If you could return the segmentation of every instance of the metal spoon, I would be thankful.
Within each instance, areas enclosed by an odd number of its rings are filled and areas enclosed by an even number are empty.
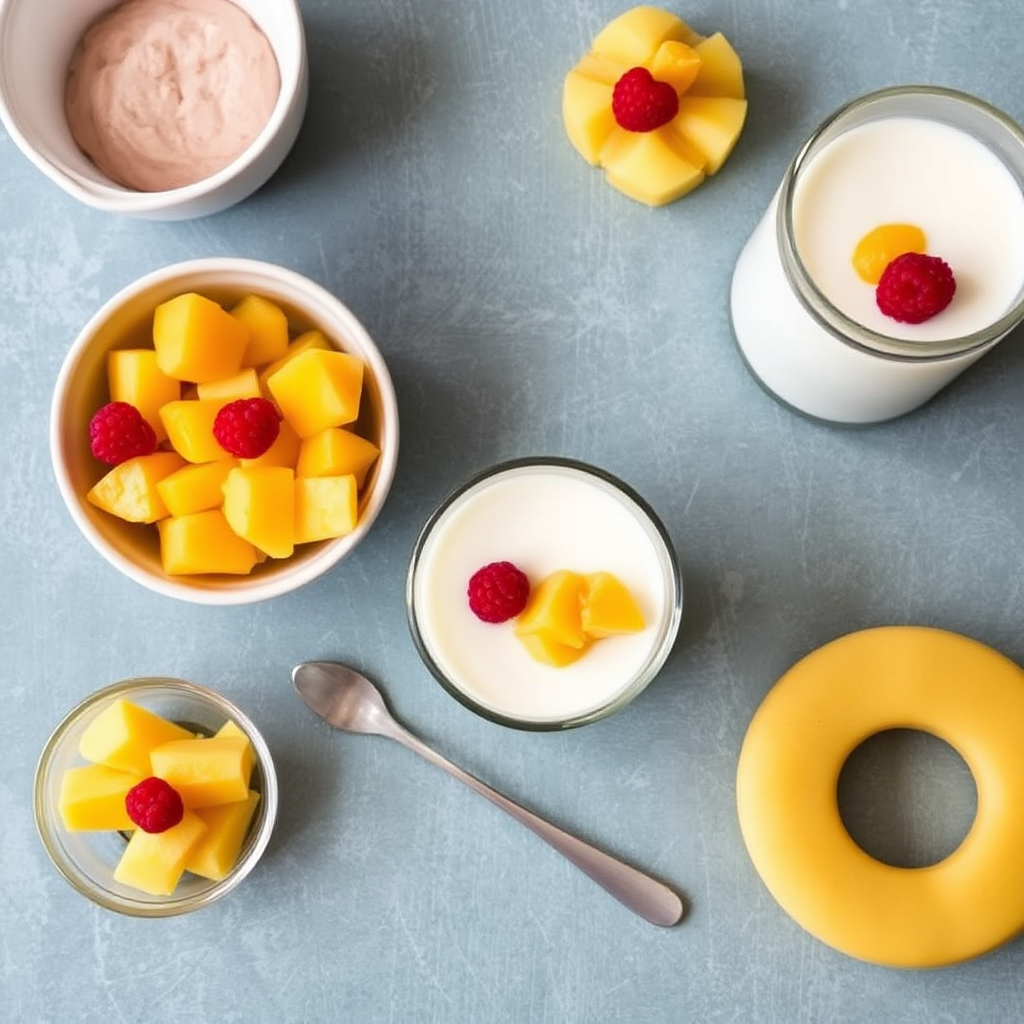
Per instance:
[[[684,907],[681,898],[665,885],[586,843],[525,809],[446,759],[410,733],[392,717],[379,690],[360,673],[340,663],[315,661],[297,665],[292,672],[293,684],[305,703],[333,727],[347,732],[382,735],[397,741],[455,777],[510,814],[564,856],[626,906],[653,924],[666,927],[676,924],[683,915]]]

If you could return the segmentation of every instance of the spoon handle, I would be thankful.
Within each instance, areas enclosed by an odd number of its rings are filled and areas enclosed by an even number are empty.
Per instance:
[[[681,898],[664,884],[585,842],[524,808],[451,762],[400,726],[386,734],[464,783],[516,819],[556,850],[627,907],[651,923],[665,927],[674,925],[682,918],[684,910]]]

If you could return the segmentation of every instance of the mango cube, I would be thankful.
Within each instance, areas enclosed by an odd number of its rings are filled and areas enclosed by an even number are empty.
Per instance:
[[[563,667],[574,662],[584,655],[587,648],[586,644],[578,648],[560,642],[543,633],[519,635],[519,639],[534,660],[558,668]]]
[[[295,540],[295,510],[294,471],[286,467],[266,466],[248,466],[232,468],[223,485],[223,514],[231,528],[237,535],[272,557],[277,558],[289,557],[293,553]]]
[[[217,732],[214,736],[221,737],[237,737],[246,740],[246,748],[243,757],[243,772],[246,778],[250,778],[255,759],[255,755],[251,745],[248,741],[248,738],[244,732],[234,721],[228,720],[224,724]]]
[[[577,69],[569,72],[563,85],[563,122],[571,143],[590,165],[597,165],[600,161],[601,152],[612,133],[617,127],[611,106],[614,81],[609,82],[601,81]]]
[[[356,480],[352,474],[341,476],[296,478],[294,482],[295,490],[295,522],[294,543],[298,544],[340,537],[351,532],[356,526],[358,519],[358,498]]]
[[[152,775],[150,755],[152,749],[167,742],[191,738],[193,733],[125,699],[115,701],[96,716],[85,729],[79,741],[79,752],[86,760],[141,777]]]
[[[583,575],[567,570],[560,570],[551,574],[533,589],[526,606],[516,621],[515,632],[517,636],[542,635],[548,640],[579,650],[586,644],[581,622],[580,603],[584,580]]]
[[[206,830],[188,856],[184,870],[218,882],[226,877],[236,862],[260,797],[259,793],[250,790],[244,800],[196,809],[195,813],[205,824]]]
[[[162,569],[169,575],[210,574],[247,575],[259,561],[258,553],[252,544],[234,532],[220,509],[212,509],[189,514],[167,518],[158,522]]]
[[[741,60],[723,33],[719,32],[694,44],[694,50],[700,60],[700,68],[696,78],[687,92],[692,96],[713,96],[740,99],[745,99],[745,88]]]
[[[113,877],[116,881],[153,895],[169,895],[173,893],[185,869],[186,860],[206,829],[206,825],[197,815],[186,810],[181,822],[162,833],[148,833],[139,828],[134,831],[115,869]]]
[[[164,374],[177,380],[198,383],[231,377],[242,369],[242,360],[249,343],[249,328],[215,302],[197,293],[185,293],[160,304],[154,312],[153,337],[158,366]]]
[[[168,438],[175,451],[190,463],[199,463],[222,460],[229,455],[217,441],[213,433],[213,427],[217,414],[226,403],[222,400],[209,399],[205,400],[182,400],[165,404],[159,411]]]
[[[308,349],[285,363],[280,369],[268,376],[266,384],[282,414],[301,438],[309,437],[326,428],[353,423],[358,418],[364,367],[360,359],[352,355],[334,350]]]
[[[249,789],[249,775],[252,763],[251,755],[247,754],[248,740],[244,737],[229,735],[175,740],[156,747],[149,753],[153,774],[169,783],[180,795],[185,806],[189,810],[246,799]]]
[[[582,629],[587,639],[598,639],[642,630],[645,626],[644,617],[628,587],[612,573],[599,572],[587,575],[583,586],[580,612]]]
[[[678,94],[684,93],[693,85],[699,74],[702,62],[699,52],[690,45],[670,38],[663,42],[658,48],[651,61],[649,70],[657,81],[669,82]]]
[[[274,303],[258,295],[248,295],[230,310],[231,315],[242,322],[248,329],[249,341],[242,358],[242,366],[247,367],[257,367],[283,357],[289,344],[289,332],[286,314]]]
[[[272,397],[265,383],[269,377],[292,359],[310,349],[329,350],[333,348],[329,340],[320,330],[313,329],[303,333],[289,343],[284,355],[262,368],[259,372],[260,384],[264,397]]]
[[[679,100],[679,111],[672,125],[672,129],[698,151],[703,159],[705,172],[710,175],[715,174],[730,154],[738,139],[745,120],[747,105],[747,100],[723,97],[684,96]]]
[[[240,399],[262,397],[256,369],[249,367],[230,377],[208,382],[201,383],[196,386],[196,397],[201,400],[215,399],[225,403]]]
[[[124,349],[110,352],[107,357],[107,371],[109,398],[110,402],[121,401],[134,405],[154,430],[158,443],[167,436],[158,412],[165,403],[180,399],[181,386],[180,382],[165,375],[158,367],[155,349]]]
[[[86,498],[93,505],[126,521],[141,523],[152,523],[168,515],[167,510],[156,486],[160,481],[186,464],[184,459],[175,452],[158,451],[149,455],[132,458],[113,467],[87,492]]]
[[[701,164],[663,129],[651,132],[630,134],[627,144],[616,147],[603,161],[608,182],[628,196],[650,206],[661,206],[682,197],[703,182],[705,173]],[[627,134],[621,129],[616,128],[616,133]]]
[[[222,486],[229,471],[239,463],[234,458],[224,458],[217,461],[186,465],[158,482],[157,490],[170,515],[179,517],[220,507],[223,501]]]
[[[351,474],[355,477],[357,487],[362,489],[368,472],[381,453],[378,446],[350,430],[336,427],[330,427],[302,441],[295,469],[297,477],[341,476]]]
[[[131,830],[136,827],[127,813],[125,798],[129,790],[141,781],[141,775],[110,768],[102,764],[90,764],[67,769],[62,776],[58,807],[64,826],[69,831]]]

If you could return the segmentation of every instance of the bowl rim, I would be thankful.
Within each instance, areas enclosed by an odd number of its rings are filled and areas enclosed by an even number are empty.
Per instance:
[[[204,207],[196,216],[215,212],[244,198],[263,183],[257,180],[244,195],[225,197],[225,203],[212,206],[203,202],[244,177],[266,156],[274,153],[274,142],[288,133],[288,123],[292,118],[302,121],[308,98],[308,58],[303,21],[297,0],[277,0],[289,21],[287,37],[283,40],[288,49],[295,47],[295,74],[286,79],[281,72],[281,61],[277,60],[280,79],[280,91],[270,117],[249,146],[224,168],[196,182],[170,190],[144,192],[101,181],[84,181],[41,152],[25,131],[14,107],[7,100],[4,74],[0,70],[0,121],[24,156],[49,179],[73,198],[92,208],[103,212],[143,217],[187,209],[193,205]],[[3,50],[10,19],[19,4],[30,0],[0,0],[0,54]],[[279,41],[259,27],[269,41],[277,59]],[[299,128],[297,122],[284,154],[290,149]],[[120,0],[110,0],[112,10]]]
[[[250,718],[231,699],[205,686],[175,677],[147,676],[120,680],[90,693],[67,712],[51,732],[38,758],[33,779],[33,810],[37,833],[50,860],[63,878],[78,892],[105,909],[130,916],[151,918],[175,916],[207,906],[233,890],[254,868],[268,845],[276,822],[279,800],[279,787],[273,757],[262,733]],[[251,846],[245,847],[228,875],[220,881],[213,881],[200,892],[186,896],[151,897],[137,900],[113,896],[92,886],[75,867],[73,860],[63,855],[63,846],[54,838],[60,826],[56,809],[50,807],[47,792],[53,756],[68,730],[96,706],[118,699],[157,691],[169,691],[192,697],[212,705],[244,731],[251,744],[262,775],[260,827]]]
[[[266,261],[233,257],[207,257],[170,264],[134,280],[110,297],[89,319],[68,350],[56,378],[50,410],[49,435],[50,461],[62,499],[74,522],[93,548],[124,576],[160,595],[192,603],[215,606],[233,606],[261,602],[296,590],[332,569],[362,541],[387,501],[397,467],[399,440],[399,415],[394,386],[382,354],[365,327],[341,300],[321,285],[297,272]],[[331,311],[360,345],[362,358],[372,374],[381,405],[381,451],[373,491],[353,532],[323,543],[324,547],[310,558],[263,577],[240,576],[232,581],[235,585],[216,590],[189,585],[189,577],[170,577],[149,572],[111,545],[96,528],[83,510],[84,497],[78,494],[71,479],[63,445],[62,411],[78,370],[98,330],[118,308],[142,293],[180,278],[193,281],[189,286],[201,291],[203,275],[221,276],[227,274],[269,278],[296,294],[310,296]]]
[[[494,723],[523,731],[550,732],[576,728],[605,718],[627,705],[651,683],[661,670],[673,649],[680,628],[684,599],[684,587],[678,554],[666,526],[650,504],[635,489],[615,475],[597,466],[578,459],[560,456],[524,456],[501,461],[475,473],[448,491],[434,509],[419,532],[413,546],[406,575],[405,602],[407,624],[417,651],[428,670],[447,692],[472,712]],[[535,719],[515,717],[478,702],[453,682],[432,655],[421,633],[415,609],[415,588],[417,572],[426,543],[441,519],[462,496],[487,480],[511,471],[544,467],[552,467],[591,477],[617,492],[647,520],[662,547],[668,571],[666,579],[670,586],[666,607],[667,613],[658,638],[648,656],[631,681],[604,703],[581,713],[561,718]]]

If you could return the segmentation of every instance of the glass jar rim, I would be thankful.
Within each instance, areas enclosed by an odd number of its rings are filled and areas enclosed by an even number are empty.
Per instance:
[[[862,325],[837,308],[816,284],[799,254],[793,220],[793,210],[797,180],[801,172],[828,142],[863,123],[859,118],[867,109],[916,97],[930,103],[963,106],[981,115],[994,130],[1002,133],[1020,153],[1021,167],[1015,171],[998,153],[994,153],[1013,176],[1024,194],[1024,129],[1001,109],[971,94],[946,87],[926,85],[905,85],[879,89],[844,104],[822,121],[800,148],[789,165],[779,189],[776,217],[776,239],[784,273],[797,298],[809,314],[820,326],[845,344],[875,357],[905,362],[931,362],[955,358],[992,346],[1024,319],[1024,286],[1008,310],[994,322],[969,334],[944,339],[914,340],[895,338]],[[922,119],[941,121],[937,115],[915,114]],[[901,116],[894,112],[874,119]],[[985,140],[979,139],[990,151],[993,147]]]

